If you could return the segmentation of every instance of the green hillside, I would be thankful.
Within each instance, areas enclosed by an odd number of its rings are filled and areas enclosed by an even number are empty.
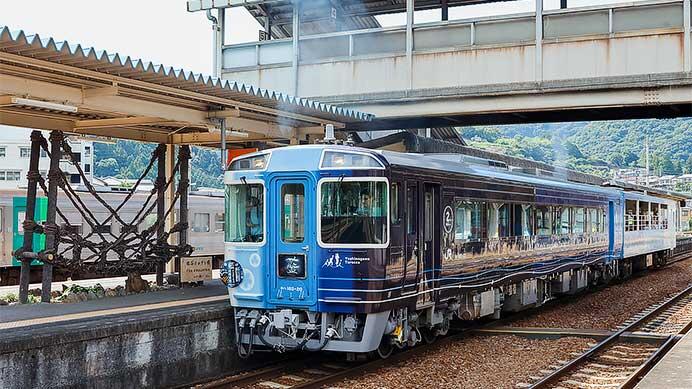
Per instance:
[[[152,144],[129,141],[117,141],[117,144],[110,144],[96,143],[94,147],[95,167],[95,176],[100,177],[112,176],[120,178],[138,178],[146,167],[156,146]],[[197,147],[192,147],[191,172],[191,181],[194,187],[209,187],[222,188],[222,171],[219,151]],[[156,167],[153,168],[148,178],[154,179],[156,175]]]
[[[671,119],[667,120],[644,120],[517,125],[490,127],[461,127],[460,132],[469,144],[473,146],[548,163],[602,176],[607,176],[612,168],[644,166],[645,144],[648,136],[650,155],[650,164],[653,171],[658,175],[692,173],[692,119]]]

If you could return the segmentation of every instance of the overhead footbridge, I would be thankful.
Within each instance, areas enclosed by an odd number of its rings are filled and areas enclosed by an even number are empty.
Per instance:
[[[407,12],[407,22],[404,26],[355,28],[348,17],[339,31],[311,34],[295,28],[313,15],[312,2],[295,3],[292,28],[299,34],[280,34],[272,28],[274,39],[242,44],[219,45],[219,54],[222,77],[313,98],[341,106],[368,111],[378,116],[368,128],[408,128],[462,125],[640,118],[662,118],[692,115],[692,65],[691,32],[692,7],[690,0],[658,0],[562,9],[544,10],[542,0],[537,0],[534,12],[459,20],[446,20],[443,6],[442,21],[416,24],[414,11],[431,5],[421,0],[380,2],[381,12]],[[254,1],[252,7],[271,6],[272,1]],[[283,12],[274,16],[285,23],[288,14]]]

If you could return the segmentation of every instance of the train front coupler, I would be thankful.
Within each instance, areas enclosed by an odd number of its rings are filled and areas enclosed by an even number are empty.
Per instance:
[[[274,311],[265,311],[241,309],[235,314],[238,350],[242,357],[252,350],[254,345],[262,346],[279,353],[298,350],[317,351],[324,349],[330,340],[340,338],[336,329],[331,325],[326,327],[323,335],[318,313],[304,312],[295,313],[289,309],[285,309]],[[311,340],[320,341],[316,347],[308,346]]]

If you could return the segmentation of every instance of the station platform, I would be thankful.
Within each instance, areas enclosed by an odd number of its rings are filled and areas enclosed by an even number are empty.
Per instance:
[[[109,387],[116,381],[120,387],[175,387],[233,372],[251,368],[258,363],[241,361],[237,358],[235,348],[233,311],[229,303],[226,286],[216,279],[201,286],[167,290],[67,304],[36,304],[0,306],[0,388]]]
[[[638,384],[634,389],[688,389],[692,388],[692,332],[688,332],[681,340],[676,343],[673,347]]]

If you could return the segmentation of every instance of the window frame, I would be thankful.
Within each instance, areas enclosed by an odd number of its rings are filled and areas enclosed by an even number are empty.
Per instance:
[[[261,152],[256,152],[248,154],[244,154],[236,157],[229,161],[227,168],[223,171],[228,171],[236,173],[253,172],[262,172],[267,170],[269,165],[271,161],[272,153],[271,151],[263,151]],[[265,165],[263,169],[249,169],[235,170],[231,170],[232,163],[245,159],[250,159],[256,157],[262,156],[263,154],[267,156]],[[224,182],[225,185],[233,185],[233,183]],[[246,181],[250,184],[250,179]],[[265,195],[266,193],[266,187],[265,189]]]
[[[267,187],[264,180],[260,179],[245,179],[245,181],[229,179],[228,178],[224,180],[224,222],[227,224],[227,219],[230,215],[227,196],[225,195],[227,187],[230,185],[257,184],[262,186],[263,200],[263,205],[262,209],[263,217],[263,234],[261,242],[230,242],[226,241],[226,233],[228,229],[228,225],[226,224],[224,228],[224,244],[236,246],[255,247],[262,247],[267,244]],[[245,170],[237,172],[246,172]]]
[[[197,233],[208,233],[212,232],[211,225],[211,213],[209,212],[193,212],[192,218],[192,222],[191,231]],[[198,215],[206,215],[207,219],[206,227],[207,229],[208,230],[204,231],[195,230],[196,226],[196,216]]]
[[[0,158],[8,157],[7,156],[7,146],[0,146]]]
[[[391,228],[390,189],[389,180],[385,177],[327,177],[320,179],[317,183],[316,215],[317,223],[317,228],[316,232],[318,245],[323,248],[387,248],[390,242]],[[339,182],[341,179],[344,182],[384,182],[386,187],[385,193],[387,203],[385,208],[387,213],[386,224],[387,228],[386,239],[383,243],[355,243],[351,244],[335,243],[326,243],[322,241],[322,226],[321,221],[322,199],[321,195],[322,191],[322,184],[326,182]]]
[[[279,227],[280,229],[280,239],[282,244],[303,244],[306,240],[305,232],[307,224],[306,212],[307,200],[307,194],[308,188],[306,188],[305,182],[284,182],[280,183],[279,191],[281,204],[280,215],[281,222]],[[286,195],[290,193],[284,191],[284,188],[290,185],[300,185],[302,188],[302,223],[303,235],[300,240],[287,240],[284,235],[286,231],[285,219],[287,215],[285,212],[286,211],[285,206]],[[291,192],[290,195],[296,196],[297,194]],[[293,214],[288,215],[290,220]]]
[[[385,170],[385,167],[381,160],[380,160],[372,153],[363,152],[357,151],[344,150],[334,149],[325,149],[322,150],[318,166],[319,166],[319,170],[329,171],[330,170]],[[364,155],[373,159],[378,163],[379,167],[363,166],[354,166],[332,167],[323,167],[325,157],[327,152],[334,152],[338,153],[360,155]]]
[[[31,147],[21,146],[19,148],[19,158],[23,159],[27,159],[31,157]],[[23,155],[24,152],[26,152],[26,155]]]

